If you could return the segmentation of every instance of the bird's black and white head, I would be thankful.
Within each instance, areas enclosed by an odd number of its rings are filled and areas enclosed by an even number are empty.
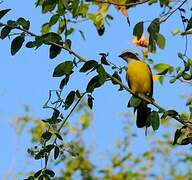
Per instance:
[[[125,51],[123,52],[118,56],[120,57],[127,62],[131,61],[132,60],[141,60],[138,58],[138,54],[134,52],[129,51]]]

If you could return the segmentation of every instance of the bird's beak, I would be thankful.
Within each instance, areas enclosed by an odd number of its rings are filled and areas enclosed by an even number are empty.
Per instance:
[[[122,54],[121,54],[117,57],[123,58]]]

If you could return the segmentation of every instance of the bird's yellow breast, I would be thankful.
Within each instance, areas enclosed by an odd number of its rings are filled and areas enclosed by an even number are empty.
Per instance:
[[[127,77],[130,88],[135,92],[138,93],[150,96],[152,96],[152,88],[153,84],[152,79],[152,74],[148,66],[148,65],[141,61],[133,60],[128,63],[127,72]]]

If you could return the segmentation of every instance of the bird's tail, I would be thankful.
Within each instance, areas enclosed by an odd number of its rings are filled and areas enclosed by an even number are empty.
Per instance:
[[[137,107],[137,111],[136,124],[138,128],[142,128],[146,126],[146,127],[150,126],[149,122],[147,120],[148,112],[148,108],[146,103],[142,103]]]

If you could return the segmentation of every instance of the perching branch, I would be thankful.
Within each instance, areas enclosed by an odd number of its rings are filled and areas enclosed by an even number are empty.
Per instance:
[[[120,81],[119,80],[108,73],[106,72],[107,75],[110,79],[114,81],[121,86],[127,91],[133,95],[144,101],[149,102],[147,103],[151,104],[157,108],[161,113],[166,112],[166,109],[163,108],[152,99],[141,94],[139,94],[135,93],[135,92],[125,85]],[[54,42],[48,42],[52,45],[54,45],[63,49],[67,51],[72,55],[76,57],[81,62],[87,62],[87,59],[78,54],[68,47],[60,44],[58,44]],[[23,27],[14,27],[10,25],[6,24],[0,22],[1,27],[2,26],[6,26],[15,29],[17,29],[26,33],[33,37],[37,37],[39,36],[27,30],[22,28]],[[180,119],[176,116],[172,117],[179,122],[184,125],[186,123]],[[187,0],[185,0],[178,8],[182,6]],[[175,9],[174,13],[176,11]]]

